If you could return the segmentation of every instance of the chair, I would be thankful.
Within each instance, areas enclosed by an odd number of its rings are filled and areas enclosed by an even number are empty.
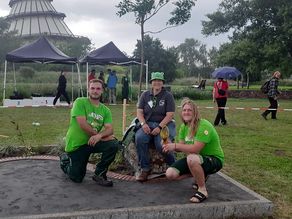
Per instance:
[[[206,79],[205,79],[201,80],[201,81],[199,85],[192,85],[192,87],[203,90],[205,89],[206,81]]]

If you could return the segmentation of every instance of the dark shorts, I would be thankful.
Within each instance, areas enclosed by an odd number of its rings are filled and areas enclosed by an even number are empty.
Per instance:
[[[212,156],[205,156],[199,155],[203,158],[203,162],[201,165],[204,171],[205,175],[205,176],[216,173],[217,172],[222,168],[222,164],[220,160],[216,157]],[[172,165],[170,166],[178,170],[179,174],[181,175],[185,174],[189,174],[191,173],[188,166],[187,161],[187,157],[186,157],[177,161]]]

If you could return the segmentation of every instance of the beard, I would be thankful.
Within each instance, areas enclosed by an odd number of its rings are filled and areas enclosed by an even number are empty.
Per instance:
[[[100,100],[101,96],[102,95],[89,95],[90,99],[95,100]]]

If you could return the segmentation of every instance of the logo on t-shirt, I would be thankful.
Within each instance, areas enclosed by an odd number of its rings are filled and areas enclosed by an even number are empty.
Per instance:
[[[103,116],[99,114],[97,114],[93,112],[89,114],[89,118],[90,117],[96,120],[103,120]]]
[[[159,106],[164,106],[165,102],[165,100],[160,100],[159,102]]]
[[[189,136],[186,136],[185,139],[185,143],[190,144],[194,143],[194,138]]]
[[[93,111],[92,113],[90,113],[87,120],[88,122],[95,131],[100,131],[102,127],[104,118],[103,117],[102,115],[94,113]]]

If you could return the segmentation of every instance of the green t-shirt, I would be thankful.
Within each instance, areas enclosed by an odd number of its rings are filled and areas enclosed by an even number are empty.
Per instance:
[[[222,164],[224,163],[224,154],[222,149],[220,143],[219,137],[217,132],[213,125],[208,121],[204,119],[201,119],[196,133],[194,137],[191,138],[188,136],[189,132],[189,127],[183,123],[180,127],[179,134],[179,140],[185,142],[185,144],[194,144],[195,141],[205,143],[205,145],[200,152],[200,155],[214,156],[221,160]]]
[[[81,98],[77,98],[74,103],[73,107],[71,111],[71,116],[69,128],[67,132],[66,139],[66,146],[65,151],[70,152],[74,151],[83,145],[87,143],[90,137],[86,132],[82,129],[77,121],[76,117],[81,116],[85,116],[88,124],[95,130],[98,132],[102,130],[105,124],[112,124],[112,116],[111,112],[108,107],[101,103],[97,106],[92,104],[88,98],[83,97]]]

